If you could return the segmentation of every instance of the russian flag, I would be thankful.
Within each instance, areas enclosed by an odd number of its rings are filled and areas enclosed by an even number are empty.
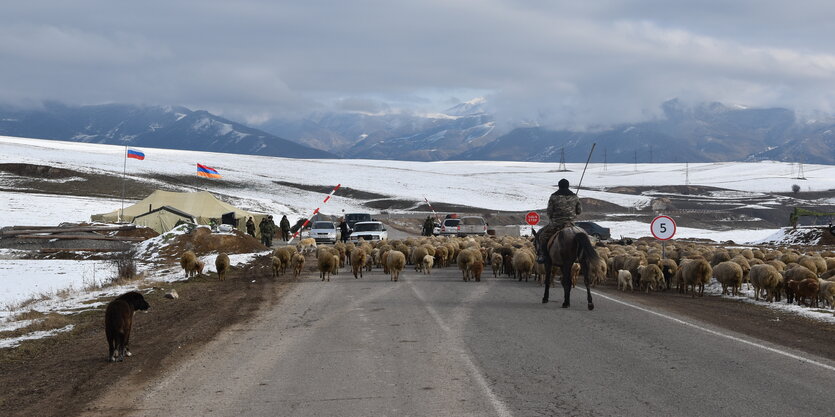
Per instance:
[[[197,175],[210,178],[221,178],[221,175],[214,169],[197,163]]]
[[[144,160],[145,156],[145,155],[142,151],[132,149],[128,149],[127,154],[127,158],[132,158],[140,160]]]

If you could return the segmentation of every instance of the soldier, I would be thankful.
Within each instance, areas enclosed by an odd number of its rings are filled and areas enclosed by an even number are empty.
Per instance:
[[[246,223],[246,228],[247,232],[250,236],[255,237],[255,224],[253,218],[250,216]]]
[[[422,235],[425,236],[432,236],[434,227],[434,223],[429,215],[427,217],[423,224]]]
[[[261,243],[265,246],[270,246],[270,238],[269,236],[270,224],[267,220],[267,217],[264,217],[258,224],[258,231],[261,232]]]
[[[280,221],[279,225],[280,229],[281,237],[283,241],[289,241],[290,225],[289,221],[286,216],[287,215],[283,215],[281,220]]]
[[[558,190],[550,196],[548,204],[547,213],[550,223],[541,229],[537,236],[538,236],[540,247],[539,254],[536,261],[539,263],[545,263],[548,252],[548,242],[551,237],[566,227],[573,226],[573,219],[582,212],[580,200],[574,192],[570,191],[568,180],[563,178],[558,183]]]

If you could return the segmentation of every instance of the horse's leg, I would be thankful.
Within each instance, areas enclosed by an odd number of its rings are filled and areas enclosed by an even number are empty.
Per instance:
[[[590,283],[591,279],[590,277],[591,273],[590,268],[588,261],[581,261],[581,268],[584,275],[584,283],[586,288],[587,294],[588,309],[593,311],[594,305],[592,299],[590,288]]]
[[[564,263],[561,267],[561,283],[563,287],[564,291],[564,301],[561,308],[568,308],[570,305],[571,281],[570,270],[572,264],[563,259],[563,263]]]
[[[552,273],[551,269],[552,269],[550,261],[546,261],[544,265],[545,267],[545,286],[544,295],[541,303],[548,303],[549,299],[549,291],[551,284],[551,277]]]

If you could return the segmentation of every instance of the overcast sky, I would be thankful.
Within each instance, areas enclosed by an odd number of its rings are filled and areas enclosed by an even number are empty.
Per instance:
[[[332,108],[367,111],[391,109],[434,111],[483,95],[501,118],[521,118],[564,127],[640,120],[658,115],[660,102],[676,97],[692,102],[713,101],[754,106],[784,106],[803,111],[835,112],[835,2],[828,0],[702,0],[695,2],[668,0],[519,1],[483,0],[382,0],[218,1],[210,0],[142,1],[4,1],[0,11],[0,103],[24,105],[52,99],[73,104],[121,103],[182,105],[252,122]]]

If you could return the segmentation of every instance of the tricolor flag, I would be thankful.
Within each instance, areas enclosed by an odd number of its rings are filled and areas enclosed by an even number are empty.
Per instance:
[[[142,160],[144,160],[145,156],[145,155],[142,151],[132,149],[128,149],[127,152],[127,158],[132,158]]]
[[[197,175],[210,178],[221,178],[221,175],[214,169],[207,166],[202,165],[198,163],[197,166]]]

